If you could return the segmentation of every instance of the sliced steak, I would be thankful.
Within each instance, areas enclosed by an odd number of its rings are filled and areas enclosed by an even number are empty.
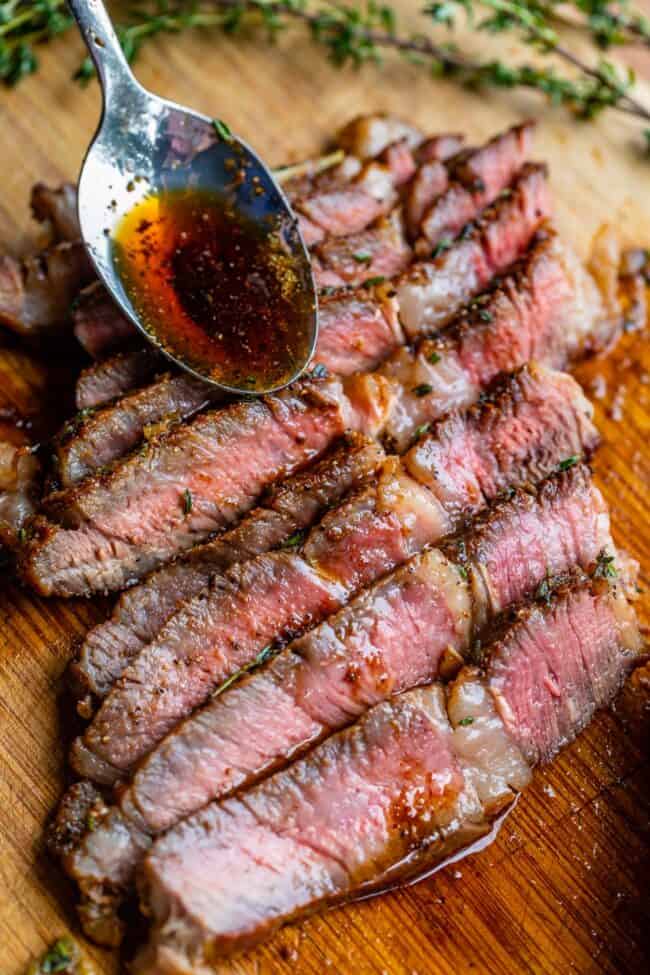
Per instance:
[[[563,367],[568,359],[570,337],[566,322],[573,299],[570,282],[553,250],[554,241],[543,235],[532,247],[523,260],[494,286],[492,290],[484,293],[435,339],[421,341],[414,347],[404,346],[394,352],[380,369],[381,374],[397,382],[397,399],[383,434],[386,442],[401,452],[412,440],[415,431],[454,407],[462,407],[472,403],[499,372],[513,370],[534,359],[555,367]]]
[[[108,466],[167,425],[186,419],[206,406],[222,399],[221,393],[199,380],[181,373],[163,375],[146,387],[135,391],[91,415],[84,413],[68,422],[54,444],[58,479],[61,486],[70,487],[98,469]],[[404,341],[398,322],[396,301],[383,288],[343,292],[326,298],[321,302],[319,338],[313,364],[342,375],[373,369]],[[107,381],[109,386],[128,377],[133,370],[145,369],[162,360],[150,352],[135,360],[124,354],[115,363],[116,357],[106,360],[111,371]],[[101,383],[106,374],[101,364],[92,368]]]
[[[31,207],[34,217],[40,222],[49,224],[56,240],[73,242],[79,240],[81,236],[77,212],[77,195],[76,186],[71,183],[62,183],[58,188],[52,188],[40,182],[34,185],[31,194]]]
[[[432,491],[440,506],[441,525],[427,539],[434,540],[459,526],[463,519],[476,513],[507,488],[530,481],[537,482],[554,470],[561,461],[571,456],[590,455],[599,441],[591,420],[592,408],[571,376],[537,367],[528,367],[502,381],[475,409],[454,413],[434,426],[404,458],[403,471]],[[268,517],[263,507],[230,532],[191,552],[183,560],[159,571],[146,582],[121,596],[111,620],[91,631],[83,648],[75,677],[81,694],[105,695],[130,659],[152,639],[180,602],[198,593],[214,573],[279,543],[259,543],[260,524],[266,533]],[[333,573],[352,590],[395,566],[408,552],[408,538],[403,537],[400,518],[390,514],[400,500],[397,491],[401,483],[414,506],[418,497],[408,479],[400,481],[400,465],[391,460],[374,490],[357,495],[340,509],[332,511],[314,532],[305,551],[323,571]],[[305,501],[304,484],[310,492],[323,482],[331,505],[337,500],[329,482],[330,472],[339,473],[340,499],[349,483],[343,474],[355,466],[355,451],[348,443],[333,455],[332,469],[326,458],[315,467],[313,482],[307,471],[279,488],[271,507],[288,514],[287,535],[304,526],[293,520]],[[420,499],[425,511],[432,508],[425,495]]]
[[[268,497],[233,529],[194,549],[169,566],[162,568],[121,596],[109,620],[90,631],[72,668],[74,682],[80,694],[89,693],[103,697],[132,658],[157,635],[164,624],[181,605],[208,585],[213,575],[223,572],[232,565],[276,548],[287,542],[297,542],[295,535],[310,526],[330,507],[337,504],[348,491],[372,475],[383,459],[383,451],[375,442],[360,435],[353,434],[346,437],[322,458],[272,489]]]
[[[602,551],[613,551],[603,504],[584,467],[554,476],[534,496],[522,491],[500,505],[472,531],[442,551],[419,556],[293,645],[243,683],[223,693],[177,727],[145,760],[124,792],[110,821],[86,837],[66,860],[66,870],[77,879],[86,898],[103,904],[106,892],[113,892],[105,908],[110,915],[125,888],[123,881],[138,863],[132,852],[146,845],[148,834],[167,828],[210,799],[274,767],[282,758],[350,720],[373,702],[423,678],[422,667],[430,677],[442,668],[447,675],[457,668],[472,633],[513,601],[530,594],[552,573],[569,569],[575,560],[590,566]],[[131,699],[130,716],[109,732],[119,737],[115,748],[104,738],[99,745],[114,755],[117,749],[130,747],[121,734],[143,731]],[[94,755],[78,751],[87,771],[107,767],[93,764]],[[265,727],[265,736],[247,733],[248,726]],[[529,531],[530,555],[518,532]],[[543,552],[547,534],[553,538],[547,560]],[[515,558],[517,571],[510,576],[509,558]],[[133,835],[126,845],[116,838]],[[457,636],[448,639],[451,625]]]
[[[320,622],[354,594],[447,532],[451,523],[429,493],[406,477],[396,461],[389,463],[378,485],[350,499],[312,531],[301,553],[262,556],[211,582],[211,590],[185,605],[121,675],[71,755],[77,773],[107,783],[129,771],[176,723],[200,704],[235,670],[250,663],[265,645]],[[603,500],[591,485],[588,469],[582,467],[544,485],[537,497],[521,492],[505,505],[497,505],[474,530],[471,546],[477,546],[475,563],[467,538],[448,550],[471,582],[474,620],[483,622],[531,592],[547,574],[566,570],[576,563],[587,567],[611,543]],[[377,631],[386,596],[379,596],[377,613],[370,613],[361,596],[361,611],[355,602],[342,612],[343,626],[361,635],[366,620]],[[215,796],[263,770],[249,767],[241,756],[226,763],[234,779],[215,786]],[[371,661],[371,675],[391,675],[393,663],[367,647],[359,635],[360,652]],[[329,693],[325,658],[299,647],[297,656],[311,658],[326,697]],[[300,744],[290,739],[294,727],[285,712],[280,722],[288,737],[273,762],[283,758]],[[439,632],[444,636],[438,650],[460,651],[440,622]],[[344,709],[354,707],[338,686],[330,691]],[[318,707],[317,683],[305,678],[314,707]],[[295,692],[292,706],[304,711],[301,695]],[[437,669],[438,655],[429,649],[429,664]],[[210,723],[203,715],[197,719],[202,733]],[[390,677],[376,686],[390,689],[395,681]],[[323,721],[319,734],[339,725]],[[191,794],[195,782],[190,774],[186,793]],[[207,752],[201,748],[194,752],[204,762]],[[304,639],[319,641],[318,629]],[[327,651],[335,656],[338,637]],[[347,645],[346,660],[352,661],[352,649]],[[357,685],[347,677],[353,696]],[[324,623],[327,635],[336,624]],[[189,751],[179,738],[181,753]],[[357,707],[366,700],[362,692]],[[287,674],[279,682],[286,687]],[[333,663],[332,680],[338,671]]]
[[[74,335],[86,352],[93,358],[101,358],[129,345],[139,338],[139,333],[130,320],[123,314],[112,300],[100,282],[95,282],[76,297],[73,313]]]
[[[94,273],[84,247],[80,242],[61,242],[35,255],[18,262],[9,256],[0,256],[0,323],[24,337],[41,337],[59,334],[69,326],[72,301],[81,288],[94,278]]]
[[[423,141],[423,133],[416,127],[394,116],[385,114],[360,115],[347,123],[336,135],[335,143],[350,154],[362,160],[368,160],[380,155],[391,144],[404,140],[414,149]]]
[[[534,122],[526,122],[498,135],[480,148],[460,153],[450,164],[450,185],[433,203],[423,217],[420,227],[425,253],[445,239],[452,239],[504,190],[508,187],[524,163],[532,146]]]
[[[435,332],[453,319],[465,302],[482,291],[496,274],[501,274],[523,254],[540,225],[549,218],[551,210],[550,196],[546,176],[546,166],[526,164],[513,184],[511,192],[483,213],[480,220],[449,247],[445,247],[435,259],[414,263],[402,276],[396,285],[401,323],[409,337]]]
[[[564,461],[582,455],[589,458],[600,442],[599,434],[592,422],[593,408],[576,382],[568,374],[531,364],[495,385],[490,393],[467,411],[457,411],[431,425],[430,430],[404,456],[404,467],[418,482],[429,487],[455,521],[477,513],[498,495],[514,485],[539,482]]]
[[[368,229],[339,238],[328,238],[314,249],[314,276],[318,287],[358,286],[369,280],[397,277],[411,262],[411,250],[406,240],[401,210],[396,209]]]
[[[41,486],[41,465],[32,447],[0,438],[0,552],[3,547],[14,550],[20,542],[28,519],[34,514],[38,504]]]
[[[408,234],[411,240],[415,240],[419,234],[424,215],[434,202],[446,191],[449,184],[449,170],[438,158],[420,164],[405,194],[405,217]]]
[[[346,290],[321,296],[319,302],[319,334],[313,362],[322,365],[332,373],[345,376],[374,369],[405,341],[399,324],[397,302],[388,287],[379,286],[350,291]]]
[[[491,821],[528,783],[531,772],[523,756],[533,761],[540,736],[550,754],[577,735],[595,708],[609,700],[638,649],[639,633],[624,599],[611,590],[597,591],[586,582],[561,593],[549,604],[527,612],[490,649],[488,676],[465,669],[447,694],[438,684],[405,694],[370,711],[357,725],[329,739],[301,761],[237,798],[211,804],[155,843],[146,857],[140,887],[143,908],[154,918],[150,943],[137,957],[133,969],[139,975],[201,967],[232,951],[250,946],[281,924],[321,907],[364,894],[431,867],[486,832]],[[549,664],[549,678],[530,681],[530,659],[540,671]],[[501,677],[504,657],[510,664],[506,685]],[[510,716],[507,704],[516,699],[517,711]],[[607,668],[601,690],[600,666]]]
[[[119,352],[108,358],[92,364],[81,372],[76,382],[76,407],[81,411],[104,405],[142,385],[154,377],[161,367],[161,362],[153,350],[146,348],[137,348],[130,351]]]
[[[167,425],[186,419],[206,406],[223,398],[223,394],[202,381],[184,373],[162,375],[149,385],[125,396],[113,404],[97,411],[79,414],[66,424],[60,434],[54,439],[55,475],[63,488],[70,487],[101,468],[107,467],[128,452],[144,439],[153,436]]]
[[[109,473],[92,478],[50,500],[49,510],[55,521],[37,520],[32,527],[32,538],[23,550],[22,568],[25,578],[41,592],[70,595],[122,588],[247,513],[265,488],[316,457],[347,429],[356,429],[377,414],[377,398],[365,413],[364,390],[354,389],[355,403],[346,396],[338,379],[299,383],[281,393],[256,400],[240,401],[220,410],[208,412],[148,443],[137,455],[130,456]],[[382,425],[386,414],[376,417]]]
[[[488,684],[505,728],[531,764],[549,761],[591,721],[596,710],[608,704],[638,660],[642,644],[634,613],[620,585],[609,585],[605,578],[564,590],[549,606],[538,605],[521,610],[505,635],[492,644],[488,667]]]
[[[574,474],[560,474],[543,483],[536,496],[523,491],[497,505],[443,552],[434,549],[414,559],[353,601],[336,616],[292,644],[264,668],[211,701],[174,730],[137,771],[121,807],[146,833],[163,831],[210,800],[243,787],[310,744],[346,724],[381,699],[436,678],[441,665],[449,669],[466,657],[469,641],[503,610],[531,596],[546,578],[569,570],[575,565],[592,568],[602,550],[613,551],[604,502],[589,480],[588,470],[582,468]],[[253,732],[262,726],[266,730],[262,739]]]

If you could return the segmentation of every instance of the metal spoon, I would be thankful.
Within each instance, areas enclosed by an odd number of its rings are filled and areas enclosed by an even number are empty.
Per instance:
[[[115,301],[146,337],[182,368],[228,391],[261,393],[281,388],[302,374],[315,348],[318,324],[317,302],[309,255],[299,232],[297,219],[271,172],[245,143],[233,136],[223,123],[188,110],[148,92],[133,78],[102,0],[69,0],[69,4],[96,68],[103,92],[103,111],[99,126],[83,163],[78,185],[78,210],[82,236],[98,274]],[[144,197],[185,190],[218,195],[245,227],[253,227],[280,250],[293,281],[292,304],[301,312],[292,319],[299,322],[289,372],[270,386],[264,376],[247,377],[245,382],[222,381],[182,348],[165,338],[164,344],[142,318],[126,291],[115,260],[115,232],[125,215]],[[243,322],[242,328],[255,328],[255,321]]]

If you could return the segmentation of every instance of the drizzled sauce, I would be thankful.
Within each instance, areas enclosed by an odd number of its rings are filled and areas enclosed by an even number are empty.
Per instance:
[[[282,234],[245,221],[214,193],[191,190],[169,190],[160,195],[145,197],[126,214],[113,237],[113,260],[125,291],[144,328],[159,346],[184,362],[198,374],[235,389],[254,392],[282,385],[292,379],[308,355],[310,306],[294,270],[291,256],[283,245]]]

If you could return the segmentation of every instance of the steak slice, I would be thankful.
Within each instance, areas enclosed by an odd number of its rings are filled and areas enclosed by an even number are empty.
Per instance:
[[[232,565],[278,547],[316,521],[330,507],[337,504],[350,489],[359,485],[375,471],[383,459],[383,450],[373,441],[356,433],[347,436],[318,461],[274,487],[260,505],[231,530],[194,549],[169,566],[163,567],[120,597],[109,620],[90,631],[72,668],[74,682],[80,694],[90,693],[103,697],[132,658],[155,637],[167,620],[181,605],[208,585],[212,576],[223,572]]]
[[[313,363],[321,365],[334,374],[345,376],[374,369],[405,341],[398,319],[397,303],[389,287],[377,286],[350,291],[346,290],[321,296],[319,300],[319,333]]]
[[[600,579],[565,589],[548,607],[539,604],[520,610],[513,625],[492,645],[488,667],[488,684],[504,726],[531,765],[549,761],[591,721],[596,710],[610,702],[639,658],[642,642],[633,610],[627,601],[622,586]]]
[[[81,236],[77,212],[77,195],[76,186],[71,183],[63,183],[57,188],[49,187],[45,184],[40,182],[33,186],[30,200],[32,212],[36,220],[42,223],[48,223],[56,240],[74,242],[78,241]]]
[[[591,484],[586,467],[555,476],[543,483],[535,495],[519,490],[511,500],[499,503],[442,551],[433,549],[414,559],[354,600],[334,617],[293,643],[265,667],[212,700],[173,731],[136,772],[121,804],[128,817],[147,833],[161,832],[214,798],[246,786],[309,745],[349,723],[380,700],[438,677],[440,667],[453,668],[466,656],[471,639],[505,609],[531,596],[545,579],[570,570],[575,565],[592,568],[602,550],[613,551],[606,510],[600,494]],[[264,736],[255,735],[254,728],[265,728]],[[105,724],[103,732],[115,735]]]
[[[545,477],[566,457],[592,454],[599,440],[591,419],[592,408],[573,379],[567,375],[532,366],[502,380],[480,405],[466,412],[456,412],[440,422],[404,458],[403,471],[432,491],[444,516],[438,532],[452,531],[509,487]],[[249,532],[257,539],[260,525],[267,526],[264,508],[231,531],[186,555],[185,559],[157,572],[146,582],[121,596],[112,619],[91,631],[83,647],[75,679],[81,692],[104,697],[128,660],[156,635],[177,603],[198,593],[214,574],[243,557],[258,553],[248,540]],[[407,551],[400,520],[390,515],[398,500],[395,489],[401,482],[415,505],[417,496],[393,459],[375,489],[356,496],[326,517],[309,544],[309,554],[355,590],[366,578],[372,582],[379,572],[394,567]],[[292,483],[277,492],[282,508],[293,513],[298,506]],[[345,462],[334,455],[334,472],[340,464],[353,464],[354,452],[348,444],[341,449]],[[303,475],[297,475],[298,492],[302,498]],[[435,512],[428,501],[424,495],[424,509]],[[341,498],[348,483],[341,477]],[[316,470],[325,470],[328,461],[324,459]],[[296,523],[286,534],[304,526]],[[140,612],[140,592],[145,600]]]
[[[31,540],[24,547],[22,563],[23,576],[42,593],[70,595],[121,588],[233,522],[252,507],[264,489],[322,453],[342,433],[366,422],[363,399],[351,402],[336,379],[295,384],[291,389],[260,399],[237,402],[220,410],[208,412],[150,442],[138,455],[132,455],[107,474],[87,479],[79,486],[50,499],[50,511],[59,524],[44,520],[33,522]],[[375,397],[368,415],[377,409]]]
[[[424,241],[420,242],[425,253],[445,239],[453,238],[504,190],[508,187],[524,163],[531,148],[535,123],[528,121],[496,136],[480,148],[460,153],[450,164],[450,185],[433,203],[423,217],[420,228]]]
[[[402,473],[397,460],[389,462],[378,485],[352,498],[312,531],[301,553],[262,556],[211,582],[210,590],[186,604],[124,672],[71,752],[72,765],[79,774],[100,782],[110,782],[127,772],[182,718],[204,701],[234,671],[249,664],[265,645],[316,624],[365,587],[449,530],[450,522],[431,495]],[[589,471],[582,467],[544,485],[536,497],[521,492],[505,505],[497,505],[474,531],[472,543],[464,538],[449,550],[462,575],[470,578],[474,603],[471,614],[480,624],[528,594],[546,577],[579,564],[586,568],[611,544],[603,500],[591,485]],[[301,713],[319,706],[319,691],[342,704],[336,720],[322,721],[319,736],[340,725],[344,713],[367,705],[365,681],[375,694],[394,687],[393,671],[403,662],[385,657],[361,636],[366,624],[381,634],[387,595],[377,596],[378,611],[370,612],[362,596],[341,612],[342,626],[359,636],[359,669],[367,657],[371,673],[353,678],[339,675],[343,685],[329,688],[325,655],[308,648],[319,645],[319,629],[308,635],[295,651],[317,677],[296,677],[298,689],[304,682],[309,703],[287,689],[291,683],[281,662],[269,666],[283,670],[278,682],[287,692],[287,706]],[[219,732],[220,700],[196,718],[200,736],[213,727],[206,715],[216,713],[218,746],[187,748],[177,728],[179,752],[198,755],[207,778],[207,754],[226,755],[225,766],[233,778],[225,783],[211,780],[217,796],[265,770],[247,765],[243,755],[229,756]],[[278,712],[279,729],[284,729],[284,745],[275,753],[269,735],[265,736],[269,766],[307,742],[291,740],[296,733],[288,712]],[[337,681],[336,647],[346,646],[345,660],[355,669],[353,649],[337,636],[329,646],[328,635],[337,632],[337,622],[322,624],[324,643],[332,657],[331,680]],[[428,636],[426,659],[435,677],[439,656],[444,649],[461,652],[439,620],[435,654]],[[176,794],[190,795],[196,787],[191,773]],[[271,692],[252,692],[254,702]],[[246,686],[264,681],[264,677],[252,677]],[[245,723],[242,704],[237,715]],[[347,680],[352,698],[344,694]],[[234,689],[228,695],[248,693]],[[400,617],[396,608],[388,616]]]
[[[258,941],[280,925],[321,907],[363,895],[432,867],[487,832],[490,823],[528,783],[531,773],[523,755],[532,759],[540,734],[538,716],[563,714],[567,724],[544,726],[541,734],[553,752],[577,735],[596,707],[608,702],[639,648],[639,635],[629,606],[620,593],[585,582],[558,594],[550,603],[527,611],[489,649],[488,676],[466,668],[447,694],[438,684],[407,693],[368,712],[357,725],[327,740],[302,760],[239,797],[211,804],[156,842],[146,856],[140,886],[143,909],[154,919],[150,942],[135,959],[135,973],[191,970]],[[504,657],[511,662],[506,698],[496,675]],[[548,664],[550,677],[540,682],[527,680],[530,660],[541,670]],[[519,709],[502,724],[498,719],[515,695]],[[602,694],[593,691],[602,664],[607,671]],[[555,667],[562,655],[561,672],[570,678],[558,685]],[[574,674],[584,695],[575,693]]]
[[[57,335],[66,329],[69,324],[72,303],[79,290],[94,277],[90,261],[81,242],[60,242],[33,256],[18,261],[9,256],[0,256],[0,323],[24,337],[39,337]]]
[[[73,332],[82,347],[93,359],[101,358],[115,352],[139,339],[139,332],[133,324],[120,310],[110,297],[101,283],[97,281],[77,295],[73,312]]]
[[[478,222],[450,246],[438,247],[439,255],[434,259],[414,263],[402,276],[396,284],[401,323],[410,338],[437,331],[455,317],[464,303],[485,289],[495,275],[501,274],[523,254],[542,223],[549,218],[551,209],[546,166],[527,163],[521,170],[508,195],[486,210]]]
[[[313,266],[315,281],[319,287],[360,286],[366,281],[381,278],[393,278],[400,274],[411,262],[411,250],[406,240],[401,210],[396,208],[387,216],[383,217],[368,229],[339,238],[330,237],[314,248]]]
[[[16,548],[20,541],[25,524],[37,508],[41,485],[41,465],[31,446],[1,437],[0,442],[0,554],[3,547],[11,550]]]
[[[102,406],[142,385],[154,377],[161,367],[161,361],[150,348],[137,348],[130,351],[119,352],[108,358],[92,364],[81,372],[76,383],[76,407],[81,411]]]
[[[355,117],[336,134],[335,144],[359,159],[366,160],[379,156],[389,145],[405,140],[413,148],[421,144],[424,137],[420,129],[393,115],[377,113]],[[443,136],[439,138],[462,138]]]
[[[223,398],[222,392],[185,373],[173,374],[160,375],[152,384],[125,396],[112,405],[88,414],[84,412],[68,421],[54,441],[55,472],[61,487],[70,487],[101,468],[107,467],[125,455],[143,439],[154,435],[167,425],[188,418],[206,406]]]
[[[163,374],[151,384],[135,391],[89,416],[86,412],[68,422],[54,444],[58,478],[61,487],[70,487],[100,468],[108,466],[167,425],[186,419],[206,406],[222,399],[222,393],[200,380],[183,373]],[[330,371],[346,375],[374,368],[403,342],[395,300],[384,288],[342,293],[325,298],[320,307],[319,340],[313,361]],[[162,362],[149,352],[144,357],[144,366]],[[117,368],[126,366],[127,377],[133,360],[122,356]],[[141,358],[134,363],[136,370],[143,364]]]
[[[128,885],[123,882],[134,870],[148,835],[169,827],[209,799],[249,780],[341,723],[347,723],[373,702],[421,677],[423,667],[429,675],[441,668],[448,674],[459,665],[470,634],[519,596],[531,593],[546,577],[545,572],[566,569],[574,557],[589,565],[602,550],[612,550],[602,499],[589,482],[588,472],[581,468],[557,476],[544,484],[535,497],[522,491],[501,505],[471,533],[447,548],[450,558],[439,550],[417,558],[350,604],[339,615],[296,642],[262,670],[215,699],[176,728],[141,765],[108,822],[84,838],[66,859],[65,866],[91,904],[103,904],[108,918]],[[245,734],[250,722],[258,722],[264,717],[265,736]],[[506,557],[517,558],[518,571],[511,582]],[[515,540],[522,528],[530,532],[531,557],[523,539]],[[546,562],[544,552],[546,535],[555,532]],[[456,639],[445,640],[455,617]],[[443,629],[430,626],[432,612]],[[403,623],[411,635],[408,641],[399,626]],[[398,583],[406,581],[407,594],[402,595]],[[82,756],[91,770],[93,755]],[[126,729],[114,727],[118,736]]]
[[[514,268],[474,302],[448,327],[435,338],[422,340],[414,347],[402,346],[380,368],[380,373],[397,382],[395,404],[383,433],[385,442],[402,453],[413,439],[414,432],[454,407],[463,407],[475,401],[481,391],[502,371],[511,371],[533,360],[562,368],[568,361],[570,336],[566,323],[573,298],[571,284],[554,249],[554,238],[544,234],[534,240],[530,251]]]

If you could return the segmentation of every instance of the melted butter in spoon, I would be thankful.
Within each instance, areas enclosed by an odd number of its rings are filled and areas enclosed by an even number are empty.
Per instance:
[[[112,239],[114,265],[126,293],[148,334],[163,350],[184,361],[191,370],[232,389],[252,393],[286,384],[309,355],[310,336],[307,327],[312,309],[303,307],[307,297],[296,276],[280,232],[268,231],[258,223],[245,224],[217,194],[193,190],[172,190],[140,200],[122,219]]]

